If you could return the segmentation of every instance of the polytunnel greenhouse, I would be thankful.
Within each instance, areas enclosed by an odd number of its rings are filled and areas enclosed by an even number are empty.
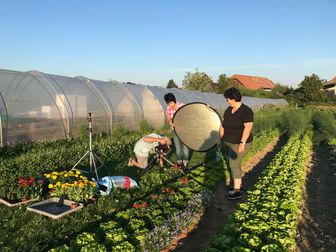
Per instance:
[[[115,81],[104,81],[89,79],[81,76],[77,77],[69,77],[44,73],[36,71],[21,72],[6,70],[0,70],[0,142],[2,146],[24,141],[41,141],[57,139],[75,136],[82,125],[87,125],[87,118],[88,112],[92,112],[93,132],[112,132],[118,124],[132,130],[138,130],[140,121],[144,119],[155,128],[160,128],[164,125],[166,104],[163,98],[167,92],[172,92],[178,100],[184,103],[201,102],[208,104],[222,114],[228,106],[223,96],[215,93],[206,93],[177,89],[169,89],[151,86],[125,84]],[[266,105],[283,106],[288,104],[284,99],[271,99],[247,97],[243,97],[243,102],[256,111]]]

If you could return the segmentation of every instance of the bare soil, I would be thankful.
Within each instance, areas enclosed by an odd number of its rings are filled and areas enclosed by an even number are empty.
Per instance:
[[[329,149],[325,146],[321,147],[315,148],[312,156],[312,160],[307,169],[306,185],[306,189],[304,197],[305,201],[302,207],[302,215],[298,224],[297,245],[297,251],[303,252],[312,251],[336,251],[336,161],[331,159]]]
[[[221,225],[228,223],[228,217],[236,208],[238,203],[242,201],[242,200],[231,201],[226,199],[227,189],[225,181],[223,181],[215,188],[215,196],[209,207],[207,207],[203,216],[196,229],[193,230],[185,239],[179,240],[177,247],[174,251],[181,252],[191,252],[200,251],[206,247],[213,236],[219,232]],[[286,142],[286,138],[282,136],[279,140],[275,140],[267,145],[264,149],[251,158],[248,163],[243,166],[244,175],[243,180],[244,189],[246,190],[255,183],[264,168],[267,167],[270,162]]]

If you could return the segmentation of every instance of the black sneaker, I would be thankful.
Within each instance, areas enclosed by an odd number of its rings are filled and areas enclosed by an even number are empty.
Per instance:
[[[243,193],[240,191],[236,192],[235,192],[232,194],[227,195],[227,199],[230,200],[234,200],[239,199],[243,197]]]
[[[228,193],[230,195],[234,193],[234,188],[232,187],[230,187]],[[244,193],[242,192],[244,192],[244,188],[242,187],[240,187],[240,192]]]

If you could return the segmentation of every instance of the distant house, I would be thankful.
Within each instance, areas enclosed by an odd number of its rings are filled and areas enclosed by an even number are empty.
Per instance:
[[[334,78],[329,81],[325,84],[324,83],[323,89],[325,90],[334,92],[335,95],[336,93],[336,75]]]
[[[238,88],[243,87],[250,90],[261,90],[270,91],[274,89],[275,85],[272,81],[265,77],[249,76],[234,74],[236,75],[231,76],[232,82],[231,86],[237,87]]]

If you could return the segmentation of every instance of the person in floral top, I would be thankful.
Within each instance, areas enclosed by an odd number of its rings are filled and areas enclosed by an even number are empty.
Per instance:
[[[176,101],[176,99],[173,93],[166,93],[164,97],[166,104],[167,102],[166,114],[168,121],[172,128],[172,131],[174,143],[176,151],[176,161],[178,165],[187,167],[189,159],[189,150],[187,146],[182,143],[182,142],[177,136],[174,130],[174,125],[172,121],[174,115],[177,110],[184,105],[183,103]]]

